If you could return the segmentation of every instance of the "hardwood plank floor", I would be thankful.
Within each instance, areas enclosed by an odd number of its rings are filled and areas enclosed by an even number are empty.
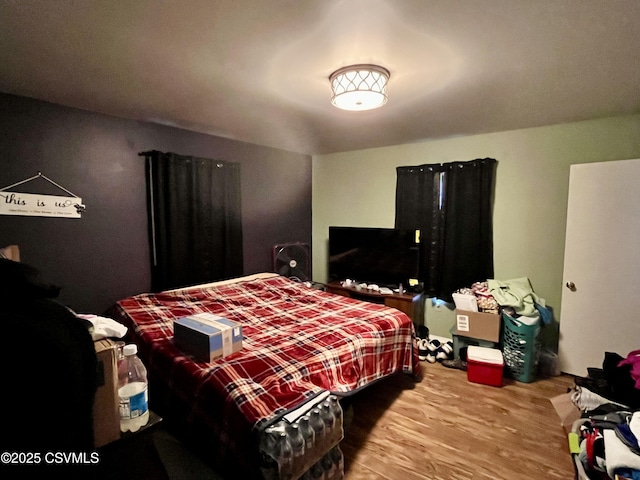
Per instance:
[[[422,362],[422,378],[416,381],[407,375],[397,375],[369,387],[350,399],[353,411],[347,411],[345,437],[341,445],[345,458],[345,480],[384,479],[392,480],[433,479],[469,480],[508,479],[574,479],[574,470],[566,438],[558,417],[549,399],[566,391],[575,384],[572,376],[563,376],[537,380],[528,384],[506,379],[503,387],[494,387],[467,382],[466,372]]]

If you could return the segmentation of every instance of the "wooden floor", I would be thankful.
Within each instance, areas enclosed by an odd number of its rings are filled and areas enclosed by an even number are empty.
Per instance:
[[[347,427],[341,447],[345,457],[345,480],[386,479],[390,480],[433,479],[443,480],[550,479],[573,479],[574,472],[566,437],[549,399],[568,390],[574,384],[572,376],[564,376],[540,379],[528,384],[505,379],[504,387],[494,387],[467,382],[466,372],[422,362],[422,378],[416,381],[403,374],[387,379],[360,392],[352,399],[353,417]]]
[[[422,378],[417,381],[402,373],[370,386],[349,399],[345,413],[345,436],[340,445],[345,457],[345,480],[352,480],[550,480],[554,479],[573,480],[574,472],[565,435],[549,399],[566,391],[575,384],[573,378],[568,376],[540,379],[528,384],[505,379],[505,385],[499,388],[467,382],[466,372],[446,368],[441,365],[422,362]],[[168,444],[161,427],[150,445],[148,439],[140,446],[125,448],[129,455],[103,454],[104,480],[127,480],[131,479],[160,480],[176,479],[221,480],[220,476],[171,437]],[[159,456],[158,445],[172,454]]]

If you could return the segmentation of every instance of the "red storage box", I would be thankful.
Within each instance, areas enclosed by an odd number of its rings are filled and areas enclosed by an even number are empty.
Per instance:
[[[502,386],[504,366],[503,356],[501,350],[484,347],[474,346],[469,346],[467,352],[467,377],[470,382],[484,384],[498,387]]]

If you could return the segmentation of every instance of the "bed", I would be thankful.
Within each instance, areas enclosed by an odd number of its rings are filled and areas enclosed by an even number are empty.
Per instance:
[[[327,391],[341,398],[348,396],[383,378],[398,373],[418,375],[420,367],[413,339],[414,329],[411,319],[399,310],[328,293],[275,274],[258,274],[227,281],[153,294],[141,294],[118,301],[107,314],[128,327],[128,340],[138,344],[139,353],[149,372],[151,407],[160,414],[171,428],[217,467],[221,473],[240,478],[260,478],[260,457],[257,445],[263,428]],[[242,324],[243,346],[241,351],[211,363],[200,361],[180,350],[173,342],[173,320],[207,311]]]

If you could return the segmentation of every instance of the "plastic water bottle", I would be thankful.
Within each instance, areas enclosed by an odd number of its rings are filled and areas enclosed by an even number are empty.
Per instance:
[[[314,448],[315,438],[315,433],[310,423],[310,418],[307,414],[298,421],[299,426],[299,430],[304,440],[305,448],[305,452],[310,452]]]
[[[334,480],[337,472],[337,467],[334,462],[329,452],[327,452],[320,460],[324,472],[325,480]]]
[[[285,432],[281,432],[277,444],[277,459],[279,470],[279,476],[281,480],[292,480],[293,464],[293,454],[291,445],[288,434]]]
[[[338,445],[334,446],[329,453],[336,467],[335,472],[335,479],[338,480],[342,479],[344,476],[344,457],[342,452]]]
[[[335,430],[341,429],[343,425],[343,421],[342,417],[343,415],[342,408],[336,395],[332,395],[328,398],[331,408],[331,410],[335,418]]]
[[[278,470],[277,455],[278,441],[279,435],[277,435],[273,426],[269,427],[262,433],[260,441],[260,451],[262,463],[261,466],[262,474],[266,480],[273,480],[278,479],[279,475]]]
[[[311,411],[310,424],[314,430],[315,436],[315,448],[321,451],[324,448],[326,435],[325,426],[323,419],[321,417],[321,413],[319,409],[315,408]]]
[[[124,345],[123,352],[124,357],[118,368],[119,388],[118,387],[120,422],[120,428],[122,432],[130,431],[135,432],[148,423],[149,418],[148,399],[148,390],[147,371],[140,359],[137,356],[137,346],[133,344]]]
[[[320,407],[321,417],[324,423],[325,427],[325,437],[328,442],[332,441],[334,436],[334,432],[336,420],[331,408],[329,401],[324,401]]]
[[[305,472],[304,472],[302,476],[301,475],[300,480],[315,480],[313,476],[312,468],[310,468]]]
[[[311,472],[311,476],[313,480],[325,480],[325,478],[324,469],[320,460],[317,461],[317,462],[313,464],[310,470]]]
[[[294,463],[299,462],[301,457],[303,457],[305,452],[305,441],[299,429],[299,423],[293,423],[288,426],[287,431],[292,450],[292,454]]]

